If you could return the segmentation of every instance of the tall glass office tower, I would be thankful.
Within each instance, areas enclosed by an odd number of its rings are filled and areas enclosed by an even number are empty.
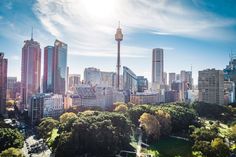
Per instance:
[[[6,110],[6,100],[7,84],[7,67],[8,61],[5,57],[4,59],[4,53],[0,52],[0,114],[4,115]]]
[[[45,93],[49,93],[54,91],[54,47],[52,46],[48,46],[44,48],[44,66],[43,83],[43,92]]]
[[[163,62],[163,49],[159,48],[155,48],[154,50],[153,48],[152,57],[152,83],[156,83],[160,85],[163,84],[163,71],[164,67]]]
[[[55,52],[54,59],[54,78],[54,93],[59,94],[65,94],[67,86],[67,44],[64,43],[58,40],[57,39],[54,43],[54,54]]]
[[[31,96],[40,92],[40,87],[41,59],[41,53],[40,44],[37,42],[33,40],[33,36],[32,35],[31,40],[27,40],[23,42],[25,43],[22,49],[22,60],[21,83],[21,100],[22,98],[21,105],[21,111],[23,111],[23,109],[27,109],[29,104],[30,98],[33,97]]]

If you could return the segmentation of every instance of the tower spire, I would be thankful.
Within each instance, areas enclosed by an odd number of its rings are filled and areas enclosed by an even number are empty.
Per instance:
[[[117,78],[116,87],[118,91],[120,88],[119,89],[120,85],[120,66],[121,68],[120,61],[120,43],[123,39],[123,36],[122,31],[120,27],[120,21],[119,21],[117,30],[115,35],[115,39],[117,42]]]
[[[31,34],[31,40],[33,40],[33,27],[32,25]]]

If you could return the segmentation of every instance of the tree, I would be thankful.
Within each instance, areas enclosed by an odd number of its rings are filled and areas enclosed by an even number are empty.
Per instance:
[[[111,156],[116,154],[122,149],[126,149],[129,145],[130,142],[131,128],[130,124],[126,117],[123,114],[107,112],[100,112],[96,111],[92,112],[88,111],[79,114],[77,119],[74,122],[70,132],[63,132],[55,141],[54,149],[56,156],[60,157],[61,156],[82,156],[86,154],[89,156],[105,156],[109,155]]]
[[[156,117],[155,116],[148,113],[143,113],[140,118],[139,120],[140,124],[141,127],[145,130],[146,134],[150,136],[154,139],[158,139],[160,135],[160,124]]]
[[[161,110],[158,110],[156,112],[155,111],[156,117],[160,124],[161,125],[160,130],[162,136],[165,136],[170,134],[172,129],[171,122],[171,118],[170,114],[167,113]]]
[[[229,137],[232,141],[236,141],[236,124],[232,126],[231,129]]]
[[[154,113],[154,111],[152,111],[150,106],[148,105],[136,105],[138,106],[134,106],[134,107],[129,109],[128,112],[128,116],[132,123],[133,124],[137,127],[139,126],[139,120],[140,116],[144,113]]]
[[[222,120],[226,121],[231,119],[232,116],[233,118],[231,111],[229,107],[215,104],[211,104],[203,102],[195,102],[193,105],[193,107],[196,111],[200,117],[213,118],[213,119]]]
[[[196,113],[192,110],[182,105],[178,104],[177,105],[173,104],[166,104],[168,105],[164,105],[158,106],[156,110],[162,110],[164,112],[169,114],[171,118],[172,127],[172,131],[174,132],[178,132],[180,131],[189,129],[189,125],[192,125],[196,123],[197,122],[196,118],[197,119]]]
[[[224,140],[220,138],[216,138],[211,142],[211,146],[214,152],[215,156],[216,157],[226,157],[230,155],[230,150],[228,146],[222,141]]]
[[[9,148],[3,151],[0,155],[0,157],[24,157],[24,156],[21,150],[16,148],[10,147],[12,148]]]
[[[0,152],[11,147],[20,148],[22,148],[24,143],[24,138],[22,134],[16,129],[6,128],[0,128]]]
[[[59,123],[58,121],[53,119],[54,118],[49,117],[47,118],[43,118],[37,128],[39,134],[43,139],[47,141],[51,136],[52,130],[57,127],[58,127]]]
[[[203,128],[195,128],[195,129],[191,135],[191,138],[195,141],[206,141],[210,142],[216,138],[217,138],[218,134],[219,133],[214,131],[216,130],[212,130],[207,128],[201,127]]]
[[[211,142],[207,141],[195,141],[195,142],[192,148],[194,151],[201,152],[203,156],[212,157],[214,157],[214,154],[211,146]]]
[[[121,104],[117,106],[116,106],[114,110],[115,112],[119,112],[123,113],[127,112],[128,108],[127,105]]]
[[[70,119],[76,119],[77,117],[77,115],[75,113],[71,112],[67,112],[63,114],[62,114],[59,119],[60,123],[64,123],[68,121]]]

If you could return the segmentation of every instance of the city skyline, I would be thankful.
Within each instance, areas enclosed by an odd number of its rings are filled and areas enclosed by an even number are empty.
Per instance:
[[[229,1],[224,4],[224,8],[220,8],[223,2],[217,1],[213,4],[202,0],[188,2],[183,0],[170,3],[170,1],[166,0],[156,2],[152,0],[144,1],[139,0],[135,3],[131,0],[126,1],[106,0],[95,1],[87,0],[82,0],[78,1],[68,0],[58,2],[41,0],[35,1],[0,1],[0,24],[2,29],[0,29],[0,38],[1,48],[9,62],[8,71],[8,76],[16,76],[20,81],[21,50],[24,40],[29,40],[32,26],[34,27],[34,39],[40,43],[41,49],[49,45],[56,39],[62,40],[68,44],[68,65],[70,68],[70,73],[77,73],[83,75],[84,68],[91,67],[95,67],[105,71],[116,71],[116,43],[114,40],[114,32],[117,27],[118,20],[121,20],[121,27],[124,33],[124,40],[121,47],[121,65],[128,67],[138,75],[144,75],[151,83],[151,60],[153,48],[164,48],[164,72],[171,72],[180,73],[181,69],[189,71],[193,65],[193,72],[194,84],[197,84],[197,72],[204,69],[213,68],[223,70],[228,63],[229,59],[228,55],[231,50],[235,52],[236,17],[234,1]],[[185,15],[186,19],[182,19],[183,15]],[[130,17],[125,15],[130,13]]]

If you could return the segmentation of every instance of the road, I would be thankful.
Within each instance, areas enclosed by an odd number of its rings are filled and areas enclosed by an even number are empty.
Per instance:
[[[27,137],[24,143],[24,147],[22,149],[23,152],[26,157],[51,157],[52,155],[50,149],[45,145],[41,139],[39,140],[35,139],[34,136],[34,135]]]

